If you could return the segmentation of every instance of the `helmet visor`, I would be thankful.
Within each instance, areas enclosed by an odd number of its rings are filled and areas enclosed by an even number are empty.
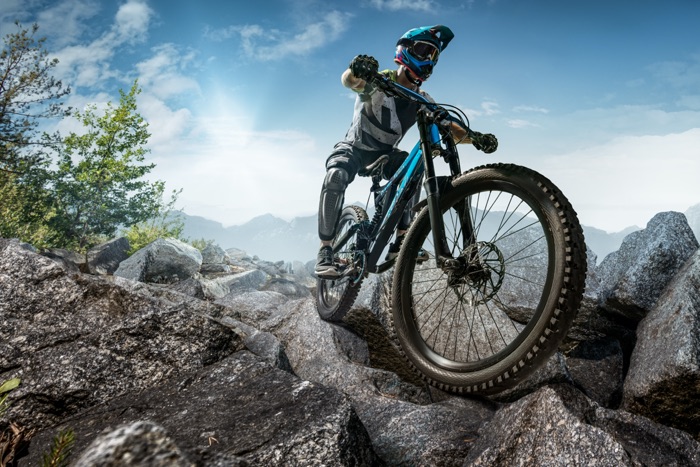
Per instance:
[[[411,45],[410,52],[417,60],[423,61],[436,61],[439,54],[439,51],[435,45],[429,42],[420,41],[416,41]]]

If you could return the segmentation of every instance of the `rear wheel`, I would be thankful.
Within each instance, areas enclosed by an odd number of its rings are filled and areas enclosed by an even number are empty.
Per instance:
[[[339,271],[342,275],[336,279],[317,279],[317,287],[316,300],[318,315],[324,320],[334,322],[341,321],[353,304],[360,289],[361,283],[364,277],[361,270],[364,264],[364,252],[358,245],[358,235],[356,231],[347,238],[342,244],[337,243],[345,237],[348,232],[362,222],[369,220],[366,212],[358,206],[347,206],[342,211],[338,223],[337,232],[333,242],[333,247],[336,263],[340,264]]]
[[[513,165],[495,164],[474,169],[456,178],[440,200],[448,245],[455,260],[448,268],[437,265],[428,208],[424,208],[415,220],[405,239],[397,263],[393,281],[392,306],[394,330],[403,352],[412,366],[434,385],[453,392],[492,393],[514,386],[544,363],[558,348],[577,312],[584,289],[586,266],[584,238],[575,212],[561,192],[546,178],[531,170]],[[415,261],[422,250],[428,251],[429,260],[423,263]]]

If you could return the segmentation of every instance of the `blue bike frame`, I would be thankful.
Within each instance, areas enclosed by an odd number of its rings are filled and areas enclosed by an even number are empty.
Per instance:
[[[387,183],[375,194],[375,209],[379,210],[372,221],[362,222],[352,227],[336,244],[336,249],[343,248],[351,236],[357,233],[359,241],[356,247],[363,264],[362,273],[380,273],[390,268],[395,260],[379,263],[380,256],[396,229],[407,205],[419,188],[421,178],[425,175],[426,179],[424,185],[427,196],[426,202],[431,212],[430,218],[433,231],[437,258],[439,266],[452,259],[445,237],[443,222],[439,207],[440,186],[445,186],[444,180],[452,177],[436,177],[433,158],[439,155],[445,157],[450,167],[452,176],[458,175],[461,171],[455,143],[449,138],[443,140],[438,124],[449,120],[442,116],[439,120],[435,114],[440,110],[439,106],[429,101],[425,97],[394,82],[384,82],[384,89],[422,104],[417,116],[420,138],[407,158]],[[444,140],[448,148],[442,147]]]

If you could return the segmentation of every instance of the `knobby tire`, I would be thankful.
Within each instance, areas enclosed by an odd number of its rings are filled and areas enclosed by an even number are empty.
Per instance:
[[[461,260],[465,267],[457,271],[444,271],[436,265],[429,213],[426,206],[416,217],[406,236],[396,264],[392,286],[392,315],[394,335],[410,365],[432,385],[449,392],[490,394],[515,386],[542,365],[557,349],[576,315],[584,291],[586,268],[586,258],[584,238],[577,216],[567,199],[550,180],[530,169],[510,164],[492,164],[470,170],[452,180],[450,189],[444,191],[440,201],[447,238],[454,257]],[[467,215],[476,233],[471,242],[466,238]],[[430,260],[420,265],[416,260],[421,249],[429,253]]]
[[[331,322],[340,322],[352,306],[359,292],[364,275],[360,274],[357,278],[344,278],[336,280],[317,278],[316,297],[317,312],[323,320]],[[341,212],[333,245],[336,261],[344,267],[354,267],[358,260],[358,253],[356,249],[357,235],[353,235],[344,245],[338,245],[337,241],[353,226],[369,219],[366,212],[358,206],[346,206]]]

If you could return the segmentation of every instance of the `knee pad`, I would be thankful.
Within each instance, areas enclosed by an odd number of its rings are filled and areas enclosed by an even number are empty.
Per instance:
[[[347,171],[341,168],[333,167],[327,171],[320,197],[318,220],[318,228],[320,240],[329,241],[334,238],[339,215],[344,201],[344,194],[348,184],[349,176]]]

